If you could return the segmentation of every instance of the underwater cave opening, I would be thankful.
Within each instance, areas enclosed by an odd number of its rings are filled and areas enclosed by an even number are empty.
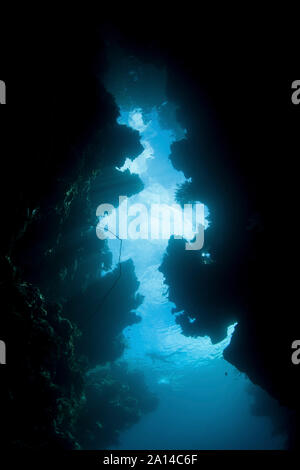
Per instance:
[[[139,284],[138,294],[145,298],[136,313],[142,318],[140,322],[126,328],[124,332],[126,347],[120,361],[125,361],[130,369],[143,371],[147,385],[159,398],[159,405],[156,410],[142,417],[139,422],[121,434],[119,445],[111,448],[126,449],[280,449],[284,447],[284,436],[273,436],[271,421],[266,417],[252,415],[249,391],[250,381],[224,360],[223,351],[230,343],[236,324],[228,325],[227,334],[223,340],[214,345],[209,337],[184,336],[176,319],[181,313],[168,298],[168,289],[163,274],[159,269],[171,238],[177,234],[171,229],[168,237],[156,239],[147,238],[123,239],[121,262],[132,259]],[[142,205],[148,209],[153,204],[162,204],[168,207],[177,204],[176,193],[181,186],[190,181],[182,172],[174,168],[170,159],[173,143],[189,137],[176,120],[176,106],[168,100],[165,94],[165,71],[155,69],[156,87],[160,84],[161,89],[154,94],[153,104],[145,106],[135,98],[148,92],[142,78],[132,81],[132,65],[121,70],[116,69],[116,64],[111,64],[111,71],[105,82],[106,89],[113,94],[120,111],[118,123],[129,127],[139,133],[143,152],[135,159],[127,158],[119,171],[128,171],[139,176],[145,189],[127,199],[130,204]],[[112,270],[119,264],[119,249],[118,240],[112,238],[106,241],[113,258]],[[201,257],[206,264],[213,262],[208,248],[204,246],[204,250],[192,254]],[[204,230],[210,229],[209,210],[205,205],[204,218]],[[139,71],[143,68],[139,62]],[[170,119],[165,119],[166,113]]]

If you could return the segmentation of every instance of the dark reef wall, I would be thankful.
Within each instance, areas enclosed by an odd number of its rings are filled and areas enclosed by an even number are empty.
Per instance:
[[[230,345],[224,352],[224,357],[253,381],[265,389],[283,405],[290,407],[297,416],[299,408],[297,393],[299,385],[299,372],[291,361],[291,345],[299,328],[299,317],[295,311],[295,282],[290,263],[295,257],[295,240],[289,226],[295,218],[295,181],[292,169],[295,165],[296,125],[299,121],[289,103],[289,81],[279,79],[269,85],[268,94],[262,86],[263,75],[249,82],[246,102],[240,98],[244,94],[241,85],[226,79],[220,92],[213,78],[208,86],[204,81],[203,88],[214,97],[211,101],[216,121],[221,123],[213,135],[211,126],[206,124],[202,114],[210,112],[210,105],[205,103],[192,86],[187,87],[187,94],[178,100],[181,106],[180,118],[188,131],[189,139],[174,145],[171,158],[177,168],[193,178],[193,182],[179,191],[178,198],[181,203],[198,200],[207,204],[210,210],[211,227],[206,231],[205,248],[211,255],[209,262],[186,252],[176,241],[171,241],[161,269],[170,287],[170,297],[184,313],[177,319],[186,335],[208,334],[214,342],[224,338],[227,326],[235,321],[239,322]],[[290,429],[290,446],[294,446],[298,436],[293,425]],[[204,111],[199,113],[190,103],[204,103]],[[173,88],[170,93],[176,102],[177,91]],[[192,325],[189,321],[189,317],[197,319]],[[222,126],[226,140],[219,131]]]
[[[7,366],[1,368],[1,444],[6,447],[25,448],[98,448],[116,443],[119,431],[137,420],[143,412],[152,409],[156,402],[143,384],[143,377],[137,378],[123,368],[113,368],[109,363],[120,356],[124,347],[122,329],[140,320],[133,311],[143,300],[136,295],[138,285],[132,263],[123,263],[106,277],[100,275],[112,266],[106,243],[96,237],[96,207],[103,202],[117,204],[119,195],[130,195],[143,189],[139,178],[116,170],[129,157],[137,156],[142,150],[137,133],[117,124],[118,110],[113,99],[100,83],[105,65],[102,43],[97,28],[81,29],[56,25],[55,31],[51,28],[28,30],[19,49],[19,80],[13,89],[18,111],[5,122],[2,128],[6,153],[1,163],[1,190],[4,224],[1,231],[1,339],[7,343]],[[112,417],[108,417],[110,398],[117,386],[125,388],[118,404],[111,409]],[[120,268],[123,273],[115,286],[118,295],[104,297],[118,277]],[[86,376],[90,368],[98,365],[103,368],[95,375]]]
[[[89,449],[99,449],[99,442],[102,449],[107,448],[107,446],[118,443],[118,436],[119,430],[134,424],[139,420],[142,414],[153,411],[157,405],[157,398],[148,391],[142,374],[138,372],[131,372],[127,370],[126,364],[122,363],[118,364],[110,363],[105,366],[99,367],[89,374],[87,381],[85,400],[85,406],[83,406],[78,419],[77,428],[78,438],[84,448]]]
[[[193,256],[172,240],[161,268],[170,287],[170,297],[184,313],[177,319],[186,335],[208,335],[216,342],[224,338],[227,326],[234,321],[239,322],[230,345],[224,352],[224,358],[247,375],[253,383],[260,385],[282,404],[294,411],[294,417],[290,428],[290,446],[294,447],[297,440],[296,417],[299,411],[297,392],[299,385],[299,370],[291,363],[291,346],[299,327],[299,317],[295,311],[295,279],[292,273],[290,261],[296,260],[294,236],[289,227],[295,216],[295,177],[293,170],[297,145],[296,131],[299,119],[289,101],[289,81],[277,79],[269,84],[268,94],[262,84],[265,78],[263,74],[248,81],[246,102],[240,98],[243,94],[242,85],[225,78],[221,91],[212,78],[209,83],[199,77],[199,83],[211,98],[210,104],[205,102],[191,83],[178,98],[178,81],[175,88],[170,80],[170,96],[181,105],[180,119],[188,131],[189,139],[174,145],[171,158],[175,166],[194,180],[179,191],[178,200],[182,203],[197,199],[207,204],[210,210],[211,227],[206,231],[205,248],[211,255],[209,262],[204,258]],[[215,130],[205,122],[203,114],[209,113],[214,108]],[[204,110],[199,112],[192,103],[203,104]],[[193,324],[189,323],[189,317],[197,319]]]

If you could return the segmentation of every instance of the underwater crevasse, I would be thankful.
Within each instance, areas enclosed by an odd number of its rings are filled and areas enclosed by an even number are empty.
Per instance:
[[[189,338],[182,335],[180,326],[176,324],[172,309],[177,306],[168,301],[166,294],[167,287],[164,283],[163,276],[158,270],[169,240],[123,240],[121,260],[133,259],[137,278],[140,283],[139,293],[144,296],[144,301],[138,312],[142,316],[142,321],[137,328],[130,327],[124,332],[128,343],[132,345],[126,349],[124,359],[135,364],[139,362],[156,363],[155,370],[160,370],[168,357],[173,358],[175,367],[180,367],[184,364],[197,364],[221,357],[224,349],[228,345],[235,326],[229,326],[227,339],[213,346],[209,338]],[[144,123],[142,111],[138,108],[131,111],[122,111],[119,120],[119,124],[125,124],[140,132],[141,142],[145,149],[143,153],[133,161],[127,159],[120,171],[127,169],[139,175],[144,184],[144,190],[128,199],[128,204],[143,203],[147,208],[152,203],[171,205],[176,203],[175,197],[176,189],[186,180],[183,174],[174,169],[169,159],[170,147],[175,138],[171,131],[160,129],[158,111],[154,108],[152,113],[146,116],[147,124]],[[113,268],[117,264],[119,257],[119,240],[109,240],[108,244],[113,256]],[[204,252],[195,252],[195,256],[202,256]]]
[[[158,410],[140,418],[140,422],[121,435],[119,449],[274,449],[283,448],[283,436],[273,436],[270,419],[263,417],[256,417],[251,414],[251,399],[247,389],[251,383],[223,359],[223,351],[230,342],[235,325],[229,325],[226,339],[214,345],[208,337],[196,338],[183,336],[172,311],[176,306],[167,300],[167,286],[159,269],[169,240],[139,240],[122,240],[121,262],[131,259],[134,263],[136,276],[140,284],[138,293],[144,296],[144,301],[136,313],[141,316],[141,322],[124,330],[126,345],[121,361],[126,361],[133,370],[143,370],[148,388],[160,399]],[[181,172],[174,169],[169,158],[172,142],[186,137],[186,132],[180,128],[170,129],[161,126],[161,114],[170,104],[166,101],[145,111],[136,103],[126,106],[115,97],[121,113],[118,122],[139,132],[144,151],[134,160],[127,159],[120,171],[126,170],[139,175],[144,185],[144,190],[128,199],[129,204],[143,203],[147,206],[152,203],[171,205],[175,203],[175,190],[187,180]],[[112,269],[119,263],[120,241],[116,239],[107,241],[113,258]],[[211,256],[204,249],[200,252],[194,252],[195,256]],[[209,210],[206,215],[209,219]]]

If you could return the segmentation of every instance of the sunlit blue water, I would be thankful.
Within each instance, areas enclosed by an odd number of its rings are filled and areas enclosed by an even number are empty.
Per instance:
[[[169,240],[149,240],[124,240],[122,248],[122,262],[130,258],[134,261],[136,275],[140,283],[139,293],[146,297],[138,312],[143,320],[138,326],[128,328],[125,332],[128,347],[123,358],[135,364],[154,361],[145,354],[159,353],[162,357],[172,355],[174,368],[180,368],[182,364],[187,365],[198,364],[214,358],[221,357],[224,348],[228,345],[235,326],[228,327],[228,337],[221,343],[213,346],[209,338],[188,338],[182,335],[180,327],[176,324],[174,315],[170,311],[176,306],[168,301],[163,276],[158,270]],[[178,185],[186,181],[184,175],[174,169],[168,157],[170,153],[170,146],[174,138],[171,132],[160,130],[157,114],[155,110],[147,118],[147,126],[143,124],[141,112],[135,110],[129,113],[123,112],[118,122],[133,126],[140,131],[142,143],[145,147],[146,151],[131,164],[127,160],[123,168],[128,168],[139,174],[145,186],[145,190],[129,198],[129,203],[142,203],[148,206],[152,203],[157,203],[171,205],[175,202],[175,192]],[[117,264],[119,257],[119,240],[109,240],[108,244],[113,256],[113,265]],[[156,360],[156,370],[164,365],[164,361]],[[195,252],[195,256],[200,256],[199,252]]]
[[[141,322],[125,329],[126,347],[122,360],[126,361],[132,369],[143,370],[149,389],[156,393],[159,399],[159,405],[156,411],[142,417],[140,422],[125,432],[120,437],[119,449],[278,449],[283,447],[284,437],[273,436],[269,418],[251,416],[250,408],[251,398],[246,389],[250,383],[222,358],[223,349],[229,344],[235,325],[229,325],[227,337],[220,344],[212,345],[210,338],[190,338],[183,336],[171,309],[176,306],[167,300],[167,287],[164,283],[163,275],[158,270],[169,240],[123,240],[121,261],[133,259],[137,278],[140,283],[139,293],[144,296],[144,301],[137,312],[142,318]],[[121,108],[120,124],[125,124],[139,131],[144,152],[133,161],[128,159],[120,171],[129,168],[131,172],[139,174],[144,184],[144,190],[130,198],[129,203],[164,203],[170,205],[175,203],[175,189],[186,180],[182,173],[174,169],[169,159],[171,143],[178,138],[171,130],[160,129],[159,112],[155,107],[148,115],[136,106],[135,108]],[[109,240],[108,245],[113,255],[113,265],[118,264],[120,240]],[[201,253],[195,252],[195,256],[201,256]],[[209,220],[209,213],[207,209],[206,214]]]

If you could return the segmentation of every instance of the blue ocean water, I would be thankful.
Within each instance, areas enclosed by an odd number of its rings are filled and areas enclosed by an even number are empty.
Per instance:
[[[191,338],[183,336],[172,309],[176,306],[168,301],[166,284],[159,268],[169,240],[136,239],[122,241],[121,261],[132,259],[140,286],[138,292],[144,296],[144,301],[136,313],[141,317],[141,322],[125,329],[126,348],[121,360],[127,362],[130,369],[143,371],[148,388],[159,397],[159,406],[155,411],[141,417],[139,422],[121,434],[118,449],[268,449],[284,449],[285,435],[274,435],[271,420],[266,417],[256,417],[251,412],[252,397],[249,393],[250,381],[222,358],[223,351],[230,342],[235,325],[228,325],[227,337],[220,343],[213,345],[208,337]],[[161,103],[160,107],[144,110],[136,103],[126,106],[115,97],[121,113],[118,122],[138,131],[144,150],[135,160],[127,159],[120,171],[128,170],[139,175],[144,184],[144,190],[129,199],[128,204],[142,203],[148,207],[153,203],[172,205],[175,201],[176,188],[187,180],[182,173],[174,169],[169,158],[172,142],[188,137],[184,129],[167,129],[161,127],[160,114],[167,102]],[[107,242],[113,256],[113,268],[118,264],[120,241],[115,239]],[[209,208],[206,208],[206,227],[209,227]],[[203,251],[194,256],[210,255]]]

